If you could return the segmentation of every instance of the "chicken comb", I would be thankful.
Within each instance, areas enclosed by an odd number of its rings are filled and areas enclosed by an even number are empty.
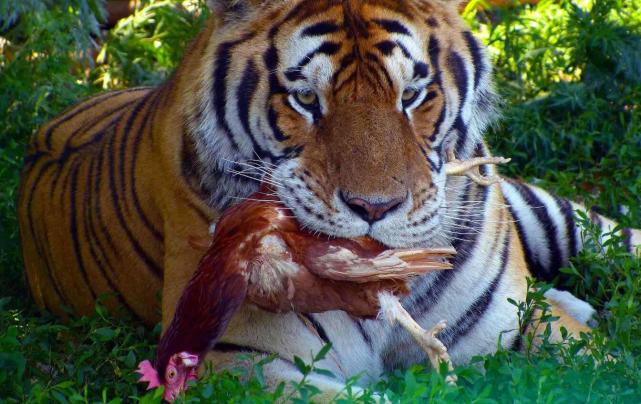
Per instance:
[[[136,373],[139,373],[141,376],[138,382],[141,383],[148,382],[147,390],[148,390],[162,386],[161,385],[157,372],[149,360],[145,360],[140,363]]]

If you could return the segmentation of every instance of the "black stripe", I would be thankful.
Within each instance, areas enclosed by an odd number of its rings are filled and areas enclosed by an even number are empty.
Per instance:
[[[439,26],[439,24],[436,18],[432,17],[428,17],[426,20],[427,25],[434,28]]]
[[[60,206],[64,206],[65,194],[70,182],[72,169],[71,171],[69,168],[72,164],[66,160],[63,165],[63,162],[58,162],[58,167],[59,171],[58,176],[63,175],[62,184],[60,190]]]
[[[478,236],[483,225],[483,220],[485,212],[483,208],[489,194],[487,187],[479,186],[467,178],[466,183],[466,188],[462,198],[464,202],[476,201],[481,208],[472,206],[467,204],[465,214],[460,214],[455,224],[459,227],[470,228],[477,226],[479,231],[471,232],[474,234],[459,234],[457,240],[453,240],[453,247],[457,250],[457,254],[454,259],[455,266],[463,264],[468,259],[469,255],[475,248]]]
[[[50,153],[41,151],[40,152],[39,150],[32,153],[26,153],[23,159],[23,169],[25,170],[29,169],[41,158],[46,156],[50,156]],[[35,145],[35,140],[34,142],[34,146],[32,147],[37,147],[37,145]]]
[[[632,233],[630,228],[625,228],[622,230],[622,234],[624,245],[624,246],[627,252],[634,253],[634,247],[632,244]]]
[[[383,62],[374,54],[370,52],[366,52],[366,58],[371,64],[373,68],[372,70],[376,71],[378,76],[383,78],[387,84],[388,88],[392,88],[394,87],[392,78],[391,77],[384,66]],[[374,80],[373,85],[379,84],[379,80]]]
[[[464,61],[460,55],[453,51],[449,53],[447,60],[447,64],[453,76],[459,94],[460,108],[465,104],[468,88],[468,79]]]
[[[409,30],[403,25],[399,22],[395,20],[387,19],[373,19],[372,21],[379,25],[382,28],[389,33],[393,33],[405,35],[412,36]]]
[[[234,150],[238,151],[239,147],[225,119],[226,89],[226,81],[229,68],[231,61],[231,55],[232,49],[240,42],[237,41],[233,42],[227,42],[220,45],[217,54],[217,63],[214,72],[214,84],[212,88],[212,96],[214,103],[214,108],[219,126],[227,136]]]
[[[282,94],[287,92],[286,88],[281,84],[276,73],[279,60],[278,52],[272,39],[272,43],[263,56],[263,60],[269,73],[269,85],[270,89],[269,92],[270,98],[277,94]],[[269,105],[268,114],[268,122],[275,139],[280,142],[285,141],[290,138],[282,132],[277,123],[278,117],[273,105]],[[275,26],[272,30],[276,29]]]
[[[78,232],[78,216],[76,199],[78,195],[77,189],[78,179],[79,164],[75,164],[72,169],[70,191],[69,195],[70,199],[70,233],[72,238],[74,254],[78,269],[87,288],[92,297],[95,301],[96,295],[94,289],[89,281],[84,263],[79,239],[80,239]]]
[[[325,7],[321,9],[316,7],[312,8],[311,10],[307,10],[311,4],[308,2],[301,2],[296,6],[277,24],[272,27],[268,33],[269,39],[273,39],[278,33],[282,25],[286,24],[290,21],[296,18],[304,19],[310,17],[312,13],[319,15],[328,9],[334,6],[333,2],[327,2]]]
[[[598,207],[594,206],[589,209],[589,216],[591,221],[599,227],[599,229],[603,230],[603,223],[601,218],[598,212]]]
[[[71,300],[68,298],[59,284],[57,279],[53,273],[53,261],[47,253],[51,251],[43,245],[48,242],[47,238],[43,241],[39,236],[45,234],[43,233],[36,232],[33,211],[33,203],[35,195],[35,190],[37,186],[43,178],[49,167],[55,164],[55,161],[48,161],[43,163],[38,172],[28,193],[27,208],[27,213],[31,235],[35,245],[38,254],[45,266],[45,271],[51,280],[51,284],[63,305],[69,306]],[[41,214],[41,219],[44,220],[44,219]]]
[[[302,152],[303,152],[304,148],[304,146],[300,145],[298,146],[294,146],[286,147],[283,151],[283,156],[278,156],[275,160],[281,161],[284,159],[293,159],[299,157]]]
[[[324,54],[330,56],[335,54],[340,50],[341,46],[340,44],[332,42],[324,42],[316,49],[310,52],[298,63],[296,67],[287,68],[284,74],[287,79],[291,81],[301,80],[305,78],[302,73],[302,69],[313,60],[314,57],[319,54]],[[277,63],[277,55],[274,54],[275,48],[269,54],[265,59],[267,64],[269,63],[268,67],[271,71],[270,65]]]
[[[371,338],[369,334],[365,329],[363,325],[363,320],[358,319],[354,319],[354,324],[356,325],[357,329],[361,335],[367,346],[371,348],[372,347],[372,343]]]
[[[360,71],[360,78],[365,81],[369,83],[372,87],[377,87],[382,86],[381,79],[384,78],[387,73],[384,69],[379,68],[378,63],[376,56],[368,52],[366,55],[366,64],[370,67]],[[381,73],[384,72],[384,74]]]
[[[519,333],[518,332],[511,344],[509,350],[516,352],[520,352],[521,350],[523,345],[522,340],[523,340],[523,336]]]
[[[251,141],[255,152],[261,159],[269,155],[258,143],[254,135],[251,130],[250,121],[250,108],[259,83],[259,76],[254,61],[250,59],[244,71],[243,76],[237,90],[237,107],[239,118],[244,129]]]
[[[526,237],[527,232],[522,224],[520,219],[513,208],[511,203],[507,205],[512,216],[515,220],[514,221],[519,237],[522,242],[524,255],[529,270],[537,279],[543,279],[546,272],[546,270],[539,261],[534,259],[534,253]],[[511,180],[509,184],[514,184]]]
[[[332,82],[335,86],[340,75],[353,63],[354,59],[354,54],[350,52],[344,55],[339,62],[339,66],[338,67],[333,74],[332,78]]]
[[[239,151],[239,146],[235,139],[233,134],[230,129],[225,117],[225,111],[227,92],[227,78],[231,63],[232,57],[232,52],[235,47],[249,39],[252,35],[246,35],[238,40],[230,42],[225,42],[218,46],[216,61],[216,66],[214,70],[213,77],[214,83],[212,87],[212,94],[214,109],[219,127],[224,131],[234,150]]]
[[[486,157],[488,156],[488,152],[485,147],[483,142],[480,142],[476,144],[474,151],[474,157]],[[485,164],[479,167],[479,171],[482,176],[487,176],[490,174],[489,165]]]
[[[129,206],[126,195],[127,195],[126,188],[127,188],[126,179],[127,177],[125,173],[127,160],[126,155],[127,147],[130,141],[135,138],[133,134],[132,134],[134,123],[139,117],[142,111],[147,107],[150,97],[148,96],[142,99],[138,102],[133,110],[129,115],[125,122],[125,126],[119,139],[114,136],[114,141],[116,142],[120,141],[119,147],[118,166],[118,171],[120,182],[119,191],[120,189],[120,197],[126,214],[129,214]],[[139,123],[138,127],[138,131],[144,129],[143,125]]]
[[[432,90],[429,90],[417,108],[418,108],[427,103],[431,101],[437,97],[437,92]]]
[[[302,74],[301,69],[300,67],[293,67],[287,69],[284,74],[287,79],[291,81],[304,80],[305,76]]]
[[[110,92],[100,95],[81,104],[70,108],[69,112],[63,112],[60,117],[60,119],[53,123],[47,129],[44,135],[47,149],[51,149],[52,145],[52,141],[51,137],[53,133],[58,127],[72,119],[78,115],[96,106],[106,100],[116,96],[132,92],[141,91],[148,91],[150,88],[133,88],[129,89],[114,92]]]
[[[141,205],[136,187],[137,180],[136,169],[139,152],[139,147],[145,132],[151,133],[148,123],[152,112],[154,112],[161,98],[156,93],[147,111],[145,111],[143,120],[134,139],[131,161],[129,177],[130,183],[129,191],[134,204],[135,209],[145,226],[151,233],[158,243],[164,243],[164,235],[152,222],[144,211]]]
[[[474,90],[478,87],[482,73],[485,71],[486,67],[483,63],[483,60],[478,42],[474,37],[470,31],[463,32],[463,36],[467,44],[467,46],[471,54],[473,66],[474,66]]]
[[[120,119],[122,114],[119,114],[105,125],[101,127],[97,126],[101,121],[110,116],[120,112],[128,108],[139,101],[139,99],[134,99],[107,111],[86,122],[82,125],[76,128],[67,139],[65,143],[65,146],[61,155],[66,157],[73,152],[79,151],[86,147],[97,143],[102,140],[104,133],[104,129],[112,125],[116,120]],[[71,143],[77,135],[86,134],[89,130],[93,130],[97,132],[91,139],[77,146],[72,146]]]
[[[422,62],[415,62],[414,65],[414,70],[413,77],[416,78],[426,78],[428,75],[428,65]]]
[[[507,225],[504,237],[501,241],[502,245],[500,269],[489,285],[479,297],[474,301],[460,318],[440,334],[439,338],[444,345],[451,349],[459,342],[461,338],[468,334],[481,319],[489,307],[492,302],[494,294],[507,267],[508,255],[510,248],[510,229]],[[493,256],[495,248],[493,248]]]
[[[227,353],[254,353],[268,355],[272,355],[269,352],[255,348],[247,346],[234,344],[232,343],[218,342],[213,346],[211,350],[213,351]]]
[[[454,129],[457,131],[457,139],[455,147],[456,153],[457,156],[466,155],[465,151],[466,147],[466,143],[468,139],[468,127],[463,120],[460,111],[452,127]]]
[[[561,253],[555,224],[548,213],[547,208],[527,185],[516,182],[512,182],[516,189],[523,198],[531,211],[532,211],[543,228],[546,235],[547,246],[549,249],[550,262],[548,267],[544,269],[543,273],[533,274],[545,281],[551,281],[557,274],[561,266]],[[543,246],[538,247],[543,249]]]
[[[468,81],[466,69],[462,58],[457,52],[449,52],[447,63],[449,68],[454,78],[455,84],[458,90],[460,103],[458,107],[459,111],[453,127],[458,131],[458,136],[456,146],[456,150],[460,155],[464,148],[468,133],[467,126],[463,121],[461,113],[466,100],[468,88]]]
[[[309,37],[326,35],[338,31],[339,27],[338,25],[331,21],[323,21],[309,26],[302,31],[301,36],[304,37]]]
[[[577,248],[576,225],[574,217],[574,212],[571,204],[568,200],[560,198],[556,194],[551,194],[555,201],[558,205],[564,217],[566,228],[566,233],[568,237],[568,258],[577,255]]]
[[[417,294],[413,293],[414,297],[414,304],[410,306],[409,312],[413,317],[424,316],[439,300],[441,291],[451,282],[454,277],[465,264],[476,247],[480,231],[473,231],[466,235],[460,235],[458,240],[454,240],[452,244],[457,253],[453,260],[453,267],[451,270],[438,272],[435,276],[434,280],[427,289]],[[465,193],[464,201],[473,198],[472,191],[477,191],[481,193],[480,203],[487,201],[488,192],[486,187],[479,187],[472,185],[472,182],[468,180]],[[472,217],[474,213],[465,216],[464,220],[457,224],[468,227],[472,227],[473,222],[478,222]],[[481,229],[484,223],[474,223],[477,229]],[[477,214],[482,216],[482,212]]]
[[[84,239],[86,240],[89,248],[89,252],[102,277],[106,280],[108,286],[115,294],[119,304],[138,317],[143,318],[127,302],[113,282],[106,269],[104,263],[108,266],[111,273],[115,273],[114,268],[109,261],[97,235],[93,220],[93,193],[89,191],[92,185],[91,181],[95,178],[94,173],[96,162],[95,158],[91,160],[89,171],[86,176],[86,182],[85,189],[83,193],[83,227],[85,235]],[[100,252],[100,257],[97,253]]]
[[[331,56],[339,52],[341,48],[341,45],[335,42],[325,41],[319,47],[305,55],[297,64],[299,70],[304,67],[312,61],[314,57],[320,54]]]
[[[156,277],[162,277],[162,267],[143,249],[138,240],[127,225],[125,218],[121,209],[120,198],[117,192],[117,188],[115,176],[115,164],[114,157],[115,153],[113,149],[113,142],[108,142],[108,157],[109,179],[113,208],[121,227],[125,232],[135,252],[143,261]],[[132,114],[136,115],[144,103],[141,101]]]
[[[343,88],[345,86],[356,79],[356,72],[354,71],[350,73],[348,77],[343,80],[340,84],[336,83],[334,86],[334,91],[336,92],[340,92]]]
[[[283,358],[274,352],[270,352],[252,347],[248,346],[235,344],[231,343],[222,342],[218,342],[212,347],[211,351],[219,352],[224,353],[252,353],[262,355],[276,355],[278,360],[282,361],[292,366],[297,368],[293,362],[285,358]]]
[[[434,132],[428,137],[429,141],[433,143],[437,140],[437,136],[441,133],[440,128],[444,121],[446,116],[447,107],[446,102],[446,98],[443,91],[440,83],[436,84],[441,90],[441,95],[443,98],[443,102],[441,110],[437,119],[434,125]]]
[[[425,158],[432,171],[436,173],[440,170],[439,169],[438,165],[434,162],[432,160],[429,156],[428,150],[424,147],[421,145],[420,147],[421,151]]]
[[[430,60],[431,65],[434,72],[439,72],[440,66],[440,59],[439,61],[440,53],[440,44],[438,40],[437,40],[435,36],[431,36],[428,42],[428,53]]]
[[[278,124],[278,116],[274,108],[271,104],[268,111],[268,122],[272,130],[275,139],[280,142],[283,142],[289,139],[289,136],[285,135],[279,127]]]
[[[268,71],[273,72],[278,66],[279,58],[277,49],[273,43],[265,52],[263,56],[263,60]]]
[[[70,111],[69,115],[63,113],[59,120],[49,126],[45,132],[44,136],[46,148],[50,150],[52,147],[52,135],[55,130],[63,124],[67,122],[75,117],[80,114],[94,107],[103,102],[106,98],[110,98],[107,94],[97,97],[93,100],[89,100],[82,104],[76,107],[79,109]]]
[[[442,87],[442,83],[440,71],[440,42],[433,36],[431,36],[428,42],[428,52],[432,69],[435,73],[433,83],[441,90],[441,94],[444,94]],[[445,118],[446,110],[447,106],[443,102],[443,106],[438,118],[434,125],[434,133],[430,135],[429,140],[433,143],[440,132],[440,127]]]
[[[440,172],[443,166],[444,162],[444,160],[442,150],[442,143],[437,144],[439,145],[433,146],[433,150],[437,153],[436,154],[438,161],[436,165],[436,172]]]
[[[314,328],[316,332],[321,339],[325,344],[327,344],[331,343],[331,342],[324,328],[320,322],[316,320],[313,314],[302,314],[300,315],[309,321]]]
[[[394,41],[388,40],[384,40],[374,45],[384,56],[390,56],[393,52],[394,48],[396,47],[396,43]]]
[[[402,52],[405,57],[409,59],[412,59],[411,55],[407,48],[399,41],[395,41],[396,44]]]
[[[93,194],[100,196],[96,200],[95,206],[93,208],[98,219],[101,231],[108,244],[109,251],[116,255],[117,258],[120,258],[120,250],[115,244],[102,215],[102,208],[101,203],[103,199],[101,196],[101,187],[103,183],[102,178],[103,174],[104,156],[108,151],[106,144],[104,144],[97,157],[98,161],[97,162],[98,169],[94,179],[94,185]]]

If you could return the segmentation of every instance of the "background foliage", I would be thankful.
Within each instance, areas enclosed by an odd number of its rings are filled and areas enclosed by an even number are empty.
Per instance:
[[[110,89],[159,83],[174,69],[184,49],[209,14],[201,0],[142,0],[136,12],[109,30],[101,29],[105,16],[102,0],[0,0],[0,273],[0,355],[0,401],[115,402],[135,400],[158,402],[159,393],[144,393],[132,373],[140,359],[152,357],[159,330],[147,331],[129,319],[113,318],[98,305],[94,316],[63,323],[35,310],[29,299],[22,271],[15,207],[19,170],[29,136],[45,121],[87,95]],[[487,43],[496,67],[496,85],[504,99],[503,117],[487,135],[496,152],[514,158],[507,174],[542,184],[560,194],[594,204],[627,225],[641,225],[641,7],[628,0],[542,1],[536,6],[516,6],[498,9],[473,0],[464,12],[474,31]],[[565,286],[600,309],[599,325],[593,336],[565,346],[546,344],[539,354],[504,352],[476,359],[475,364],[458,368],[459,387],[446,386],[442,374],[417,367],[394,374],[373,388],[399,402],[444,401],[506,402],[531,401],[639,402],[641,398],[641,263],[622,250],[617,240],[603,244],[596,230],[584,220],[588,248],[565,269]],[[263,390],[259,363],[250,375],[235,370],[212,376],[191,390],[187,401],[269,402],[279,394]],[[314,389],[301,382],[290,398],[304,402],[313,399]],[[533,292],[520,308],[523,312],[540,303],[540,294]],[[577,350],[590,346],[592,355],[576,355]]]

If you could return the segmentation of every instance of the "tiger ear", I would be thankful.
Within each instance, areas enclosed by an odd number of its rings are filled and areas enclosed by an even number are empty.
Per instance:
[[[471,0],[456,0],[455,3],[457,3],[457,7],[459,11],[460,12],[462,13]],[[491,1],[488,1],[488,3],[491,3]]]
[[[218,16],[227,21],[231,21],[239,19],[243,17],[256,8],[265,1],[257,0],[207,0],[207,3],[210,9]]]
[[[461,13],[463,12],[463,11],[470,2],[472,0],[440,0],[441,4],[445,4],[446,7],[450,7],[457,10]],[[490,4],[493,1],[489,0]]]

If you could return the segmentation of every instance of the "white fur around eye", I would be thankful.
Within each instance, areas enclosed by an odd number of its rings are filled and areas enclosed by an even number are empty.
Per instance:
[[[309,123],[313,123],[314,121],[314,116],[312,112],[306,108],[301,105],[294,94],[290,94],[288,97],[288,100],[290,104],[296,111],[307,119]]]
[[[399,109],[409,114],[409,113],[425,99],[427,93],[427,89],[423,87],[424,88],[417,89],[418,93],[414,99],[408,105],[404,105],[404,102],[402,98],[402,93],[399,97]],[[411,89],[413,88],[408,88]]]

